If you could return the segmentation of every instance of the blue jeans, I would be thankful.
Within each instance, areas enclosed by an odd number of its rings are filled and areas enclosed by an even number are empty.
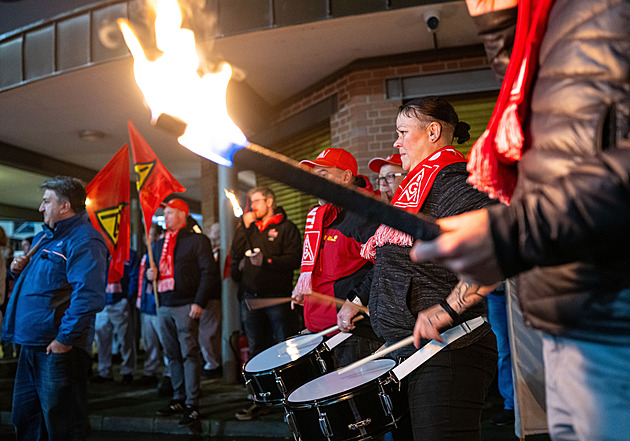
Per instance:
[[[463,348],[440,351],[408,376],[408,394],[412,434],[394,433],[396,440],[439,441],[449,440],[472,441],[481,440],[481,415],[488,390],[496,371],[497,363],[496,342],[494,333],[490,332],[476,342]]]
[[[492,293],[487,296],[488,320],[497,339],[498,358],[498,364],[497,379],[499,391],[504,400],[504,409],[514,409],[514,393],[512,373],[510,344],[507,323],[506,295],[499,295]]]
[[[12,418],[17,440],[79,441],[85,439],[88,424],[87,407],[87,374],[90,361],[87,353],[81,349],[74,348],[63,354],[46,354],[45,347],[22,346],[18,363],[14,386]]]
[[[547,411],[549,434],[554,441],[591,441],[595,440],[618,441],[627,441],[630,435],[630,346],[620,346],[581,341],[543,334],[543,351],[545,370],[545,382]]]
[[[248,340],[250,358],[251,358],[273,345],[286,339],[296,334],[292,323],[291,310],[288,303],[254,310],[249,310],[245,302],[248,299],[253,299],[258,298],[255,294],[244,292],[241,301],[241,319],[243,323],[243,327]]]

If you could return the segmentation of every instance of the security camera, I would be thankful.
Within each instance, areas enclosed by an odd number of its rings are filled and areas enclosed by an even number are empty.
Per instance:
[[[427,26],[429,32],[434,33],[435,33],[439,26],[440,22],[440,16],[439,12],[435,11],[429,11],[424,14],[424,20]]]

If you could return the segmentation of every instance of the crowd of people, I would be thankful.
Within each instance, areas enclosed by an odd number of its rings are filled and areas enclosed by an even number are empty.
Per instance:
[[[622,440],[630,433],[630,390],[627,373],[630,366],[630,284],[627,273],[627,220],[630,184],[628,62],[628,1],[520,1],[514,0],[466,2],[485,42],[490,64],[504,84],[488,128],[472,149],[469,162],[452,144],[468,141],[470,126],[460,120],[452,105],[442,97],[429,96],[405,102],[392,117],[397,134],[392,155],[372,159],[366,167],[378,175],[375,190],[349,151],[329,147],[313,160],[303,159],[302,166],[327,180],[364,192],[404,210],[436,218],[442,233],[434,240],[422,241],[323,200],[307,214],[303,239],[268,187],[256,187],[247,194],[251,210],[244,214],[231,245],[231,278],[238,283],[242,330],[248,338],[250,358],[299,332],[315,334],[332,326],[352,335],[332,349],[336,369],[412,335],[415,342],[386,355],[401,363],[447,329],[460,328],[467,332],[408,374],[406,388],[409,411],[390,433],[395,440],[481,439],[481,412],[497,368],[505,409],[501,422],[515,418],[502,281],[518,276],[518,295],[527,325],[542,330],[548,428],[553,441]],[[161,350],[173,397],[158,413],[163,416],[179,415],[182,426],[198,420],[201,371],[217,373],[221,365],[216,334],[221,330],[219,248],[207,236],[193,232],[187,203],[177,198],[164,203],[165,231],[156,225],[151,230],[151,253],[140,258],[132,252],[121,281],[107,284],[107,247],[85,215],[85,189],[80,180],[59,176],[42,184],[44,231],[33,238],[37,245],[2,268],[0,302],[8,297],[1,338],[20,346],[12,419],[19,439],[30,439],[45,431],[59,439],[81,438],[86,426],[86,390],[94,337],[98,348],[97,372],[91,380],[98,383],[113,381],[111,348],[119,350],[121,381],[132,384],[138,346],[132,312],[139,309],[145,360],[142,382],[155,385]],[[248,300],[290,296],[292,302],[251,310]],[[255,403],[235,414],[240,421],[258,417],[263,409]],[[15,280],[10,297],[6,295],[7,278]],[[6,245],[6,235],[0,228],[0,247]],[[296,319],[295,304],[302,307],[303,316]],[[293,274],[301,270],[294,287]]]

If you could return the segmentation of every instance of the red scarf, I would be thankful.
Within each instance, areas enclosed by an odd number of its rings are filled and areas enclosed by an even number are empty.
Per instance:
[[[448,165],[460,162],[466,162],[465,157],[451,146],[439,150],[416,166],[403,180],[394,195],[391,204],[415,214],[419,212],[430,190],[439,171]],[[414,238],[407,234],[385,225],[380,225],[373,236],[364,244],[361,250],[361,256],[366,259],[374,259],[376,254],[376,247],[390,243],[401,246],[413,246]]]
[[[469,181],[473,186],[504,203],[509,204],[516,184],[517,176],[516,162],[520,160],[523,152],[527,147],[524,143],[523,125],[529,113],[529,103],[532,83],[538,63],[538,53],[546,29],[547,19],[554,0],[520,0],[519,5],[516,32],[513,50],[499,96],[487,128],[471,149],[468,167],[470,174]]]
[[[283,219],[283,214],[281,213],[277,213],[270,218],[266,221],[264,221],[260,220],[255,222],[256,227],[262,232],[263,231],[269,226],[273,224],[277,224],[281,222]]]
[[[316,263],[323,236],[322,232],[325,227],[333,222],[340,210],[334,205],[329,203],[323,206],[316,207],[309,212],[307,216],[306,221],[301,269],[301,273],[293,292],[304,294],[312,292],[312,287],[311,276]]]
[[[148,255],[144,254],[141,260],[139,272],[138,288],[137,293],[136,308],[140,309],[141,307],[142,290],[144,282],[144,276],[146,269],[146,264],[147,256]]]
[[[160,293],[175,290],[174,269],[174,250],[176,245],[177,237],[179,230],[175,231],[167,231],[165,237],[160,259],[159,268],[158,291]]]

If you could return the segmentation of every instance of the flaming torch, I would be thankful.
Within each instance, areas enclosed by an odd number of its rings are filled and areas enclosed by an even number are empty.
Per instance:
[[[243,217],[243,211],[234,193],[233,192],[229,192],[224,188],[225,195],[232,204],[233,210],[235,217],[240,218],[241,224],[244,229],[244,233],[249,249],[245,253],[246,257],[250,257],[254,256],[260,252],[260,248],[254,248],[248,233],[247,228],[244,222]]]
[[[354,190],[332,182],[300,167],[298,162],[249,141],[227,114],[226,93],[232,70],[226,62],[215,72],[200,74],[199,58],[196,51],[194,33],[190,30],[181,28],[182,16],[176,0],[157,0],[155,28],[157,46],[163,54],[153,61],[148,60],[138,38],[127,20],[119,19],[118,23],[134,60],[134,72],[136,80],[151,110],[153,123],[178,135],[178,142],[198,155],[225,166],[236,165],[240,168],[256,171],[271,178],[409,234],[413,237],[426,240],[434,238],[439,234],[439,226],[430,219],[409,213]]]

